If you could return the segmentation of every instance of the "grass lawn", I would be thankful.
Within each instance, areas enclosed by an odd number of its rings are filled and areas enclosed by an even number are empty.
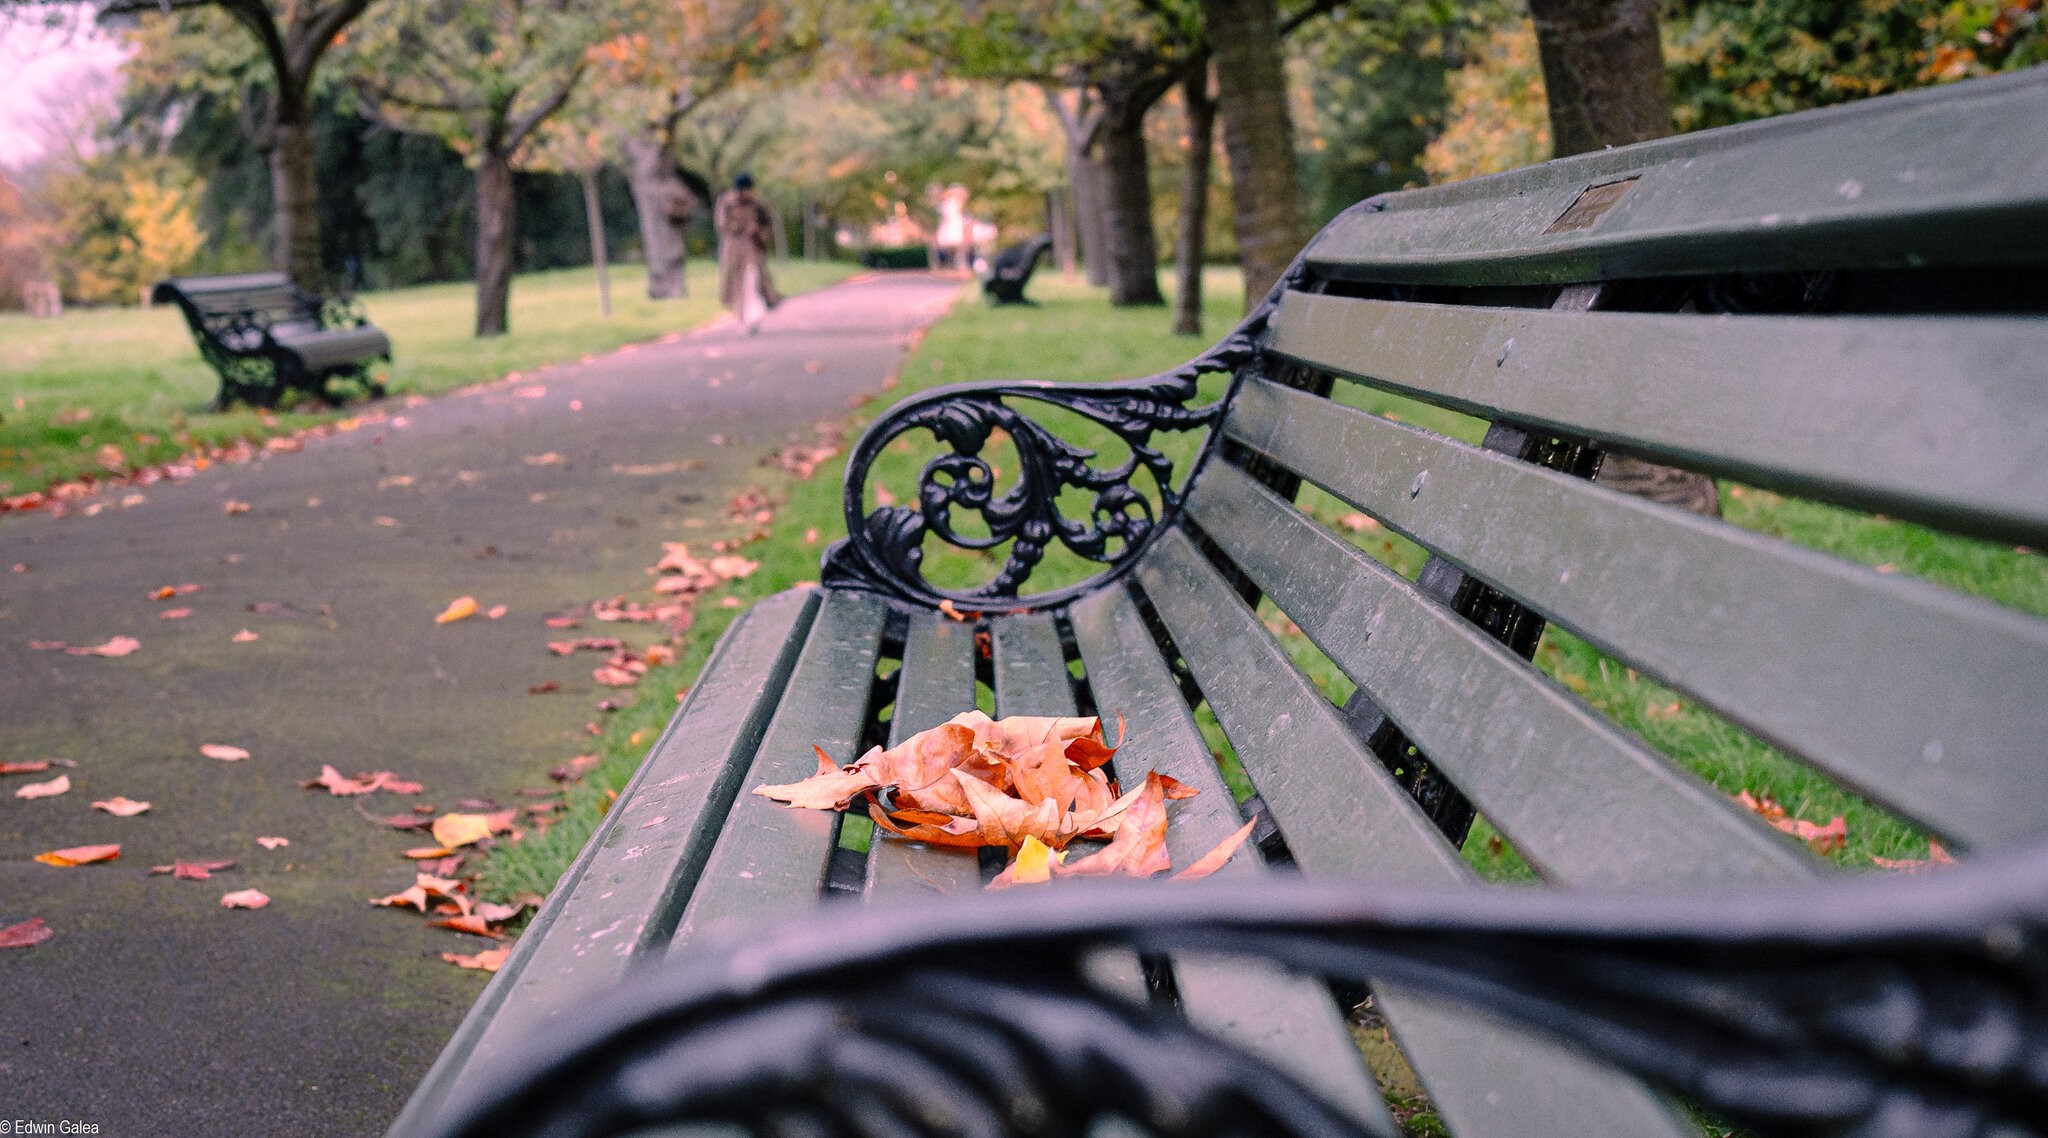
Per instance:
[[[933,329],[905,365],[900,386],[853,415],[855,432],[894,400],[931,386],[968,380],[1026,378],[1083,381],[1141,376],[1178,364],[1202,350],[1236,321],[1238,291],[1236,274],[1217,270],[1208,279],[1207,331],[1202,339],[1172,336],[1163,310],[1111,310],[1098,292],[1050,274],[1033,283],[1042,307],[993,309],[967,298]],[[1726,794],[1745,790],[1775,798],[1794,816],[1823,824],[1839,813],[1847,820],[1848,844],[1828,857],[1844,868],[1869,868],[1873,857],[1927,857],[1926,834],[1567,634],[1552,629],[1540,647],[1536,663],[1552,677]],[[2048,615],[2048,561],[2034,554],[1727,484],[1722,499],[1728,520],[1864,563],[1926,578],[2026,611]],[[735,610],[720,603],[729,595],[747,603],[815,577],[823,545],[842,533],[838,461],[804,482],[763,483],[772,494],[786,497],[766,538],[745,548],[761,570],[706,597],[681,660],[651,675],[644,687],[664,693],[686,686]],[[673,712],[671,700],[649,698],[615,716],[596,746],[603,764],[570,793],[571,810],[553,829],[494,853],[485,878],[492,893],[547,892],[593,831],[611,797],[625,782]],[[1484,425],[1478,421],[1358,386],[1339,384],[1338,399],[1476,443]],[[1337,703],[1353,685],[1266,601],[1260,613],[1312,679]],[[1482,877],[1511,881],[1532,876],[1508,842],[1481,818],[1465,852]],[[1412,578],[1425,557],[1418,547],[1382,529],[1349,534],[1356,545]],[[903,501],[912,493],[924,456],[902,440],[878,463],[875,481]],[[941,583],[964,584],[990,572],[991,559],[928,553],[928,569]],[[1310,487],[1300,506],[1331,527],[1350,507]],[[1241,794],[1249,789],[1206,707],[1197,716]],[[1057,584],[1088,570],[1050,558],[1032,586]],[[1000,474],[1007,453],[999,439],[987,452]],[[861,841],[859,820],[849,819],[849,842]],[[1187,454],[1198,439],[1177,444]]]
[[[202,360],[176,307],[72,309],[53,321],[0,312],[0,495],[19,494],[119,465],[131,468],[170,460],[196,448],[222,445],[239,438],[260,439],[350,414],[316,406],[267,414],[243,407],[219,414],[205,409],[219,389],[218,378]],[[681,301],[649,301],[641,265],[618,265],[611,273],[612,316],[600,316],[594,272],[586,268],[520,275],[511,289],[510,334],[486,340],[473,338],[474,288],[467,281],[361,294],[368,315],[394,342],[388,386],[394,394],[433,394],[551,362],[564,362],[696,326],[716,315],[715,267],[702,261],[691,267],[691,296]],[[851,264],[791,262],[776,269],[786,292],[806,291],[843,279],[857,270]]]

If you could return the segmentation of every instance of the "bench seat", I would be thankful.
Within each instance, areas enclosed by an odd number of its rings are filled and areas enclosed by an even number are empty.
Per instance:
[[[822,586],[764,599],[727,631],[675,719],[400,1118],[393,1134],[606,1133],[672,1120],[736,1122],[759,1131],[971,1132],[1110,1110],[1164,1133],[1400,1133],[1380,1083],[1400,1064],[1364,1063],[1344,1014],[1363,988],[1442,1120],[1461,1138],[1698,1134],[1690,1104],[1765,1133],[2014,1134],[2048,1116],[2048,935],[2048,619],[1603,486],[1602,456],[1617,452],[1986,541],[2048,549],[2048,178],[2021,125],[2048,120],[2048,71],[1967,84],[1640,145],[1366,202],[1329,224],[1241,329],[1189,366],[1146,380],[1086,386],[1004,383],[928,391],[878,419],[849,456],[846,538],[827,555]],[[1166,844],[1180,866],[1254,818],[1255,840],[1209,885],[977,895],[1002,862],[870,831],[863,815],[787,809],[747,791],[811,775],[814,744],[841,763],[992,700],[994,715],[1099,715],[1126,725],[1113,768],[1127,783],[1153,769],[1199,791],[1174,807]],[[1552,624],[1963,854],[1954,876],[1857,884],[1530,662]],[[1423,548],[1429,559],[1410,576],[1302,507],[1309,487]],[[1529,865],[1540,886],[1486,891],[1459,849],[1478,816]],[[902,506],[874,493],[879,462],[904,437],[936,452]],[[1421,428],[1374,400],[1385,393],[1478,419],[1467,438]],[[948,545],[993,549],[982,588],[935,584]],[[1062,555],[1104,566],[1086,580],[1022,588]],[[941,1006],[958,1035],[918,1033]],[[1313,655],[1350,686],[1318,684]]]

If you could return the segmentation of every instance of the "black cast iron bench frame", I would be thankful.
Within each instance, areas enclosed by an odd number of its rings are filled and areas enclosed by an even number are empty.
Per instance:
[[[268,272],[170,279],[157,284],[150,295],[153,303],[175,303],[184,315],[203,357],[222,379],[213,407],[221,410],[238,401],[261,407],[275,406],[292,389],[339,406],[348,394],[335,384],[352,382],[368,397],[381,397],[386,389],[374,370],[375,361],[390,362],[391,346],[387,333],[370,323],[353,296],[319,296],[297,288],[284,273]]]
[[[1669,1094],[1761,1133],[1906,1136],[2048,1133],[2048,621],[1622,494],[1596,482],[1609,449],[1991,540],[2048,546],[2048,161],[2031,124],[2048,121],[2048,73],[2038,71],[1626,148],[1364,203],[1326,228],[1245,324],[1199,360],[1150,380],[1082,386],[1012,383],[942,389],[907,400],[872,426],[849,458],[846,538],[826,555],[824,586],[763,600],[725,635],[686,704],[397,1123],[394,1134],[611,1134],[669,1122],[734,1123],[758,1133],[1079,1134],[1107,1113],[1162,1134],[1391,1132],[1376,1086],[1361,1075],[1325,981],[1367,987],[1452,1130],[1462,1135],[1684,1135],[1693,1127]],[[810,774],[814,742],[841,762],[974,705],[977,682],[993,687],[998,714],[1121,713],[1132,726],[1115,761],[1120,772],[1161,771],[1199,788],[1167,833],[1177,863],[1255,815],[1258,846],[1210,882],[976,896],[988,865],[879,835],[862,853],[837,815],[782,809],[745,791]],[[1938,835],[1965,855],[1957,870],[1849,882],[1528,665],[1552,621]],[[1290,504],[1311,481],[1432,552],[1418,581],[1395,574]],[[1456,850],[1477,809],[1557,888],[1476,889]],[[1345,405],[1353,385],[1390,390],[1488,420],[1478,447]],[[1294,667],[1251,606],[1269,597],[1359,689],[1339,707]],[[873,463],[902,435],[938,440],[913,503],[872,505]],[[948,591],[923,575],[932,540],[1007,553],[983,588]],[[1258,794],[1234,803],[1190,712],[1210,707]],[[1056,545],[1107,567],[1081,585],[1023,594],[1030,571]],[[1121,442],[1110,460],[1040,423],[1045,407]],[[1193,463],[1176,463],[1160,435],[1209,431]],[[1007,485],[990,456],[999,441],[1015,456]]]

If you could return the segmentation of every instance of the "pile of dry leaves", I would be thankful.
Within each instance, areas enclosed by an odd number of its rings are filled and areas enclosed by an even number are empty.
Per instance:
[[[1172,868],[1166,845],[1166,800],[1192,797],[1196,791],[1153,771],[1136,788],[1124,793],[1104,768],[1116,751],[1105,744],[1099,718],[1014,716],[996,720],[972,710],[886,750],[877,747],[842,769],[818,748],[819,773],[798,783],[757,787],[753,793],[800,808],[841,811],[862,799],[875,823],[906,838],[942,846],[1008,848],[1014,859],[989,887],[1042,882],[1056,876],[1151,876]],[[1249,822],[1174,878],[1200,878],[1222,867],[1252,831]],[[1068,846],[1078,839],[1105,839],[1108,844],[1068,861]]]

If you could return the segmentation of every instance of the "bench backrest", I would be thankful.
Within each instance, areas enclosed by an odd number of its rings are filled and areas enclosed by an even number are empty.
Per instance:
[[[1364,203],[1311,242],[1223,424],[1227,455],[1196,478],[1182,533],[1162,537],[1136,577],[1240,753],[1290,716],[1287,745],[1245,761],[1299,860],[1343,863],[1356,838],[1294,833],[1333,779],[1356,778],[1364,748],[1411,781],[1422,765],[1470,801],[1544,877],[1566,883],[1713,881],[1804,873],[1811,859],[1523,660],[1549,621],[1958,847],[2006,846],[2048,830],[2048,620],[1615,491],[1588,480],[1590,451],[1610,448],[1747,484],[2001,543],[2048,548],[2048,152],[2024,137],[2048,117],[2048,74],[2037,72],[1578,158]],[[1417,582],[1394,572],[1288,503],[1305,480],[1434,555]],[[1232,591],[1268,596],[1360,689],[1340,713],[1293,667]],[[1484,420],[1480,446],[1363,409],[1376,389]],[[1418,868],[1446,854],[1411,842]]]
[[[214,330],[225,323],[240,320],[259,326],[295,319],[317,319],[317,309],[309,305],[284,273],[266,272],[204,277],[177,278],[158,283],[151,292],[153,303],[178,303],[196,329]]]

